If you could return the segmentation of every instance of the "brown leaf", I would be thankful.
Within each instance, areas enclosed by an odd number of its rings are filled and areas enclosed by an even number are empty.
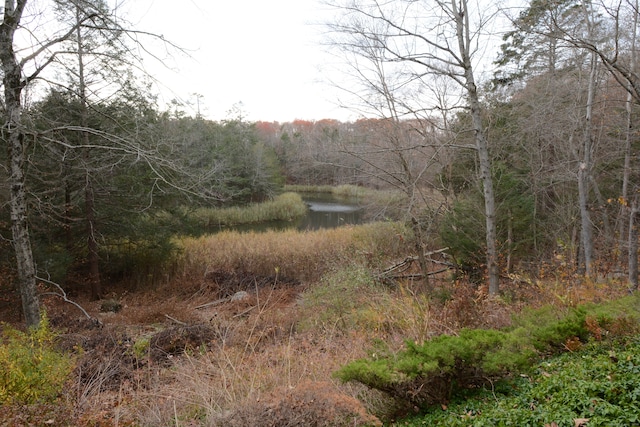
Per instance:
[[[582,427],[586,426],[590,419],[588,418],[577,418],[575,419],[574,420],[574,427]]]

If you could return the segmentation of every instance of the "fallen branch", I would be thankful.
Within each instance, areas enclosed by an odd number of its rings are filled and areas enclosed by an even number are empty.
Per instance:
[[[423,255],[427,256],[430,256],[436,254],[442,253],[450,249],[449,247],[445,247],[440,249],[428,252],[427,252]]]
[[[227,298],[223,298],[216,300],[215,301],[203,304],[196,307],[193,309],[200,309],[204,308],[218,305],[225,302],[231,301],[231,298],[233,297],[225,297]]]
[[[414,273],[410,274],[400,275],[386,276],[383,278],[387,279],[419,279],[423,277],[423,273]],[[449,270],[449,268],[446,268],[438,270],[429,272],[428,271],[427,275],[430,276],[438,274],[445,272]]]
[[[104,325],[102,323],[99,319],[91,317],[85,309],[81,305],[74,301],[69,299],[65,291],[60,285],[53,281],[36,276],[36,279],[51,285],[55,286],[61,293],[53,292],[46,292],[40,295],[52,295],[57,296],[61,298],[66,302],[71,304],[75,306],[90,320],[100,327]]]
[[[165,317],[170,320],[180,325],[184,326],[188,326],[188,324],[179,320],[178,320],[173,317],[168,315],[169,314],[164,314]]]
[[[413,263],[420,259],[416,256],[409,256],[402,261],[383,270],[378,276],[379,279],[393,280],[402,279],[416,279],[424,277],[422,273],[408,274],[402,274],[411,267]],[[427,276],[435,275],[456,267],[455,264],[449,262],[436,260],[428,258],[428,261],[435,264],[444,265],[448,268],[446,268],[427,273]],[[447,247],[425,253],[426,257],[444,252],[450,248]]]
[[[380,273],[380,276],[386,275],[391,272],[402,268],[402,271],[406,271],[417,258],[415,257],[407,257],[405,260],[392,266],[387,268]]]

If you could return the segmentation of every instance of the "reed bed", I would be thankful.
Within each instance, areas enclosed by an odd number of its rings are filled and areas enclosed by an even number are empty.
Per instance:
[[[187,237],[179,239],[176,243],[181,249],[182,254],[177,263],[176,273],[189,278],[204,277],[210,272],[217,271],[239,272],[262,276],[276,276],[303,281],[317,280],[330,269],[354,263],[369,263],[385,258],[392,259],[406,252],[407,231],[401,224],[389,222],[310,231],[287,230],[283,231],[249,232],[226,231],[211,235],[194,238]]]
[[[230,226],[244,224],[250,224],[271,221],[290,221],[305,215],[307,211],[307,207],[300,195],[292,192],[288,192],[280,195],[272,200],[261,203],[252,204],[247,206],[237,206],[233,207],[216,209],[208,208],[201,208],[196,210],[191,215],[200,225],[206,228],[220,226]]]

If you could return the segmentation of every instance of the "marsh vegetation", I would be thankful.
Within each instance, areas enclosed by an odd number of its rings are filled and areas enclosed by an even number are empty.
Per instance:
[[[389,357],[409,370],[411,365],[396,359],[421,342],[426,350],[437,336],[459,339],[466,349],[452,342],[447,349],[467,352],[474,369],[487,370],[469,383],[479,387],[487,377],[494,381],[518,380],[533,361],[570,350],[579,358],[579,348],[592,349],[590,342],[622,338],[638,328],[633,312],[637,298],[599,313],[580,311],[560,329],[552,325],[584,303],[623,296],[625,289],[617,282],[588,282],[568,276],[558,281],[555,276],[539,281],[514,281],[510,290],[500,298],[490,297],[483,286],[455,279],[455,269],[434,276],[435,290],[430,295],[423,292],[421,282],[410,279],[384,280],[385,268],[413,254],[411,228],[401,222],[387,221],[309,231],[295,229],[243,232],[231,230],[196,236],[173,236],[171,254],[158,263],[147,258],[148,279],[114,285],[103,301],[92,301],[81,294],[73,296],[101,326],[55,294],[44,297],[48,321],[31,337],[6,332],[0,348],[0,363],[5,363],[5,372],[36,369],[40,376],[5,382],[14,388],[3,388],[2,418],[18,425],[42,425],[52,419],[60,425],[204,425],[208,426],[285,425],[379,425],[413,413],[414,408],[428,409],[464,395],[446,385],[437,400],[403,400],[403,393],[412,393],[412,386],[397,384],[402,393],[395,395],[361,368],[375,369]],[[472,337],[476,330],[506,330],[504,338]],[[534,332],[544,315],[549,323],[546,332]],[[530,335],[547,344],[539,346],[526,339]],[[3,317],[10,318],[14,309],[4,306]],[[527,316],[514,322],[522,311],[536,310]],[[485,359],[496,346],[497,359]],[[554,413],[547,420],[561,420],[563,415]],[[459,365],[446,365],[454,376]],[[42,395],[32,391],[47,383]],[[452,405],[452,416],[458,417],[459,408]],[[64,375],[67,382],[49,381]]]
[[[474,68],[490,46],[497,3],[396,1],[333,2],[339,15],[328,25],[337,57],[343,57],[350,82],[346,88],[362,118],[354,121],[249,122],[238,107],[220,122],[187,114],[177,100],[163,110],[153,89],[139,72],[137,38],[151,35],[129,27],[105,1],[57,0],[26,20],[32,1],[14,0],[0,10],[0,66],[3,76],[0,200],[0,286],[0,419],[4,425],[135,426],[271,426],[460,425],[637,425],[638,359],[623,346],[638,346],[638,215],[640,211],[637,128],[639,93],[636,55],[638,7],[630,2],[531,2],[510,20],[490,76]],[[357,208],[325,204],[325,209],[359,214],[358,221],[342,216],[320,227],[304,225],[303,217],[322,208],[318,200],[305,201],[302,194],[356,200]],[[595,364],[606,376],[587,379],[582,361]],[[562,390],[568,374],[577,380]]]

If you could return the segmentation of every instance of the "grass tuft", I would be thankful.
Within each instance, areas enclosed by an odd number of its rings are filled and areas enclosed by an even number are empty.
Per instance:
[[[307,211],[306,205],[298,194],[292,192],[288,192],[278,196],[272,200],[261,203],[253,204],[246,206],[240,206],[214,209],[210,208],[200,208],[194,211],[191,215],[198,225],[205,229],[209,229],[246,224],[252,224],[271,221],[291,221],[305,215]]]

